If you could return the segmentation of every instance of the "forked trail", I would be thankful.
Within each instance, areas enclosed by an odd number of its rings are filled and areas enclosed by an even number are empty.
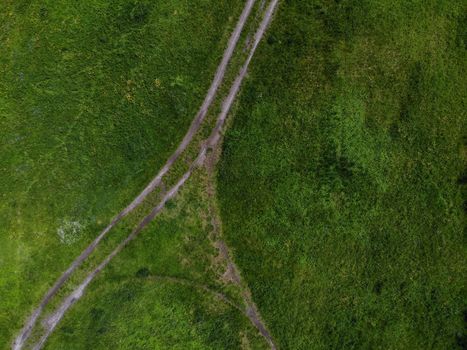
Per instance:
[[[90,272],[81,284],[70,294],[66,298],[58,308],[44,323],[46,329],[45,333],[33,347],[40,350],[48,338],[69,308],[79,300],[87,287],[92,281],[126,245],[130,243],[162,210],[167,202],[175,196],[194,171],[204,164],[208,150],[215,148],[221,138],[221,132],[228,114],[247,72],[251,60],[272,18],[279,0],[272,0],[265,12],[264,17],[254,37],[254,42],[249,50],[249,54],[234,82],[227,97],[223,102],[221,112],[217,120],[216,125],[208,139],[203,143],[196,159],[190,166],[188,170],[173,187],[168,190],[160,202],[138,225],[125,240],[118,245],[94,270]],[[158,186],[163,175],[167,172],[178,157],[188,145],[203,120],[221,82],[229,59],[227,59],[223,68],[221,63],[211,88],[199,113],[193,122],[189,131],[175,153],[168,161],[161,171],[139,196],[123,211],[118,215],[96,240],[97,244],[99,237],[104,235],[124,216],[141,203],[148,194]],[[44,307],[77,266],[72,265],[65,273],[72,269],[55,290],[51,289],[52,293],[38,309],[37,315],[32,320],[29,328],[25,328],[14,344],[14,349],[21,349],[29,335],[33,326]],[[246,5],[235,31],[230,40],[229,45],[237,42],[241,31],[255,1],[249,0]],[[271,338],[266,336],[267,331],[263,323],[259,321],[253,323],[269,343],[272,349],[276,348]],[[79,265],[94,249],[96,245],[90,244],[91,250],[87,253],[89,246],[77,260]],[[234,44],[229,57],[231,57],[235,46]],[[216,88],[211,93],[213,86]],[[84,259],[79,260],[83,255]],[[238,30],[237,36],[234,34]],[[223,63],[226,57],[224,56]]]
[[[211,105],[224,78],[227,67],[231,59],[238,42],[241,34],[256,0],[247,0],[244,8],[233,32],[229,40],[228,45],[224,52],[222,60],[218,67],[215,75],[204,101],[186,134],[177,148],[159,172],[146,187],[125,209],[120,212],[84,251],[80,254],[47,292],[38,306],[29,317],[26,323],[13,343],[12,349],[19,350],[23,347],[38,319],[44,309],[53,297],[68,279],[71,275],[89,256],[112,228],[123,218],[131,212],[142,203],[147,196],[159,186],[164,175],[169,171],[171,167],[188,146],[204,120]]]

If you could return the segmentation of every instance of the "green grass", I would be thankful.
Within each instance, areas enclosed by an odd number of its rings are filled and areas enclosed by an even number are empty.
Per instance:
[[[289,0],[282,3],[264,46],[254,60],[251,76],[243,91],[233,125],[227,133],[219,177],[219,192],[225,230],[236,257],[262,313],[281,349],[446,349],[465,348],[465,221],[466,111],[466,6],[459,1],[309,1]]]
[[[241,301],[231,287],[223,285],[217,277],[222,268],[215,263],[216,251],[208,238],[211,228],[206,220],[209,216],[203,186],[203,176],[197,175],[182,191],[176,201],[153,223],[149,226],[135,242],[122,252],[90,286],[84,297],[67,314],[47,344],[46,349],[214,349],[241,349],[243,344],[249,344],[252,349],[266,349],[264,341],[241,312],[200,287],[205,286],[212,291],[224,293],[234,304],[241,305]],[[186,282],[175,282],[163,277],[174,277]]]
[[[157,171],[174,149],[187,129],[207,89],[231,31],[243,5],[241,1],[224,2],[198,1],[194,4],[184,0],[164,1],[113,1],[87,0],[83,1],[2,1],[0,8],[0,149],[0,348],[8,348],[14,333],[51,284],[106,223],[134,197]],[[66,230],[64,240],[59,237],[60,229]]]
[[[70,322],[61,327],[57,335],[52,338],[48,349],[107,349],[111,348],[130,349],[239,349],[241,342],[238,331],[243,320],[237,310],[225,305],[218,306],[218,300],[188,286],[181,286],[159,281],[136,279],[112,284],[101,284],[98,290],[87,295],[85,308],[80,305],[78,310],[74,311],[76,316],[73,323]]]
[[[238,103],[235,120],[227,134],[219,175],[219,195],[225,231],[238,263],[279,349],[446,349],[465,347],[465,219],[467,146],[466,121],[466,6],[455,0],[371,1],[283,0],[273,25],[252,64],[251,74]],[[204,95],[244,1],[122,1],[6,1],[0,3],[0,322],[0,348],[9,348],[13,336],[47,289],[103,226],[140,191],[178,144]],[[160,217],[98,276],[78,303],[67,314],[47,344],[46,349],[261,349],[267,346],[243,314],[198,287],[204,285],[241,305],[238,290],[220,279],[224,269],[209,238],[211,233],[205,173],[199,171]],[[141,209],[121,224],[58,296],[62,296],[127,233],[156,198],[154,194]],[[201,136],[165,181],[168,187],[187,165]],[[243,54],[237,54],[227,80],[231,80]],[[178,277],[189,283],[179,283],[154,276]]]

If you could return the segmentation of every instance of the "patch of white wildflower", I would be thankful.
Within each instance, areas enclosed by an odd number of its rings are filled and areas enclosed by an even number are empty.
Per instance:
[[[83,229],[83,225],[77,221],[65,220],[64,220],[61,226],[57,229],[57,233],[59,237],[61,242],[68,245],[72,244],[78,241],[80,238],[81,233]]]

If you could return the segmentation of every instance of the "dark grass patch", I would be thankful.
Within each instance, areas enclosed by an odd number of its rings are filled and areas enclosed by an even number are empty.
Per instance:
[[[465,195],[464,174],[466,155],[463,140],[465,133],[465,47],[459,33],[466,9],[456,2],[380,1],[288,1],[282,4],[267,39],[255,61],[250,80],[245,87],[233,126],[227,133],[219,175],[219,193],[226,233],[240,267],[265,318],[280,346],[285,349],[373,349],[380,348],[441,349],[462,347],[465,267],[463,245]]]

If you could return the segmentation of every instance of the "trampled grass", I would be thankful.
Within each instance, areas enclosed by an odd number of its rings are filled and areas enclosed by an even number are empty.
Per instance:
[[[457,1],[283,1],[267,41],[256,58],[250,80],[244,89],[234,123],[227,134],[220,172],[219,190],[226,233],[255,298],[281,349],[446,349],[465,348],[465,218],[466,104],[465,6]]]

